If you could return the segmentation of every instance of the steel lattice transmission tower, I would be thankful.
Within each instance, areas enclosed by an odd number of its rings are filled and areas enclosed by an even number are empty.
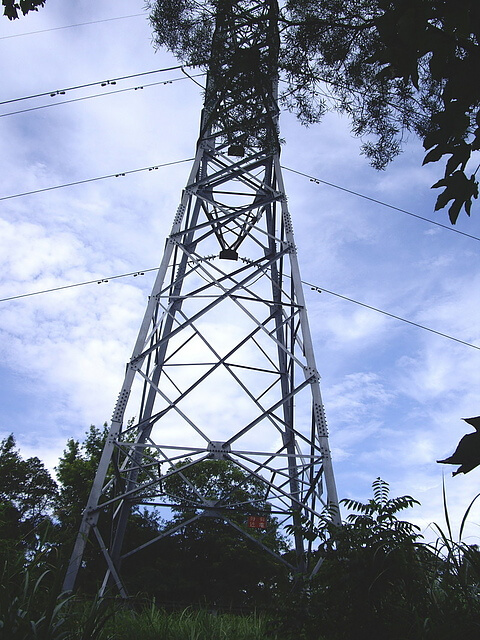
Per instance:
[[[279,37],[276,0],[225,2],[218,4],[199,139],[195,160],[178,208],[114,412],[108,436],[66,576],[64,589],[72,590],[92,528],[105,560],[106,579],[126,595],[121,576],[121,561],[139,550],[124,547],[125,534],[132,509],[139,505],[175,505],[176,495],[165,495],[165,480],[175,475],[187,484],[194,497],[194,516],[175,530],[201,517],[217,517],[231,524],[235,531],[263,545],[261,538],[229,517],[236,510],[235,491],[213,502],[188,480],[187,470],[205,459],[226,460],[239,467],[263,488],[262,512],[256,501],[241,505],[243,513],[275,516],[282,527],[292,526],[296,558],[291,571],[307,572],[311,543],[304,540],[304,528],[313,527],[326,506],[334,512],[338,505],[325,418],[290,218],[279,159],[277,90]],[[111,521],[112,533],[107,541],[96,526],[102,513]],[[165,530],[143,548],[168,534]]]

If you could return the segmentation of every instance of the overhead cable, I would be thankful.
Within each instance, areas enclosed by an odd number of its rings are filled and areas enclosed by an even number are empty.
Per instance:
[[[146,269],[140,271],[136,271],[107,277],[108,278],[97,278],[93,280],[64,285],[48,289],[22,294],[12,296],[0,299],[0,302],[10,301],[58,291],[93,284],[101,284],[109,282],[111,280],[118,279],[130,276],[136,277],[138,276],[142,276],[146,273],[153,271],[158,271],[158,267],[154,268]]]
[[[354,299],[302,280],[302,284],[306,285],[313,291],[320,293],[326,293],[375,312],[397,320],[447,339],[451,340],[474,349],[480,350],[480,346],[468,342],[407,319]],[[128,277],[132,277],[142,276],[146,273],[151,272],[158,271],[159,267],[155,267],[112,276],[97,278],[92,280],[65,285],[44,290],[42,290],[1,298],[0,302],[6,302],[63,290],[93,284],[105,284],[112,280]]]
[[[304,281],[301,282],[309,287],[314,291],[321,293],[326,293],[363,307],[381,314],[403,322],[432,333],[478,350],[480,350],[480,346],[470,343],[433,329],[402,317],[361,302],[351,298]]]
[[[94,182],[112,178],[117,178],[136,173],[156,170],[168,166],[194,161],[194,157],[186,159],[164,163],[147,167],[131,170],[121,172],[72,182],[34,190],[6,196],[0,197],[0,201],[2,201],[25,196],[64,188],[72,186]]]
[[[419,215],[404,209],[384,202],[374,198],[355,191],[324,180],[288,167],[282,166],[282,169],[310,179],[310,181],[316,184],[323,184],[337,189],[356,196],[397,211],[437,226],[452,232],[468,237],[477,241],[480,241],[479,237],[475,236],[438,222]]]
[[[4,36],[0,36],[0,40],[20,37],[49,32],[54,31],[95,24],[119,20],[132,18],[136,17],[145,16],[145,13],[138,13],[124,16],[120,16],[109,18],[86,22],[45,29]]]
[[[194,81],[193,78],[205,75],[206,74],[198,74],[194,76],[185,75],[187,76],[151,83],[143,84],[144,85],[110,91],[99,94],[93,94],[77,98],[46,104],[6,113],[0,114],[0,118],[38,110],[55,106],[91,99],[124,92],[142,90],[146,88],[154,86],[172,84],[172,83],[189,79]]]
[[[178,65],[170,67],[164,68],[128,75],[116,77],[111,79],[95,81],[90,83],[82,84],[60,89],[47,91],[40,93],[2,101],[0,103],[2,105],[27,100],[47,96],[54,97],[58,95],[64,95],[66,92],[95,86],[99,86],[115,85],[118,81],[126,80],[169,71],[182,69],[184,65]]]
[[[474,240],[480,241],[479,237],[440,223],[393,205],[341,186],[321,179],[288,167],[281,167],[285,170],[310,179],[313,183],[326,185],[348,193],[410,216],[439,227],[450,232],[456,233]],[[0,197],[0,201],[31,195],[43,192],[106,179],[116,177],[121,177],[130,174],[145,171],[150,171],[157,168],[192,161],[194,158],[189,158],[164,164],[116,173],[107,175],[44,188]]]

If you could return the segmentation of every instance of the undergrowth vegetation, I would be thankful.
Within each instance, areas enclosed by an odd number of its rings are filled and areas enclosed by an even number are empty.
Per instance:
[[[399,512],[417,504],[410,496],[390,499],[388,484],[378,478],[373,485],[373,498],[365,503],[353,500],[342,501],[350,513],[341,527],[333,526],[328,516],[314,534],[322,540],[317,553],[317,571],[315,577],[300,590],[273,594],[269,604],[242,614],[234,614],[207,602],[204,607],[174,608],[166,612],[148,593],[130,601],[112,598],[79,597],[60,592],[63,568],[55,565],[56,554],[50,543],[39,543],[40,550],[26,554],[23,549],[10,548],[8,553],[2,553],[0,572],[0,639],[17,640],[236,640],[418,640],[477,639],[480,635],[480,547],[463,543],[461,538],[474,498],[460,525],[458,542],[453,539],[447,508],[445,506],[446,530],[436,526],[437,542],[425,544],[415,525],[399,518]]]

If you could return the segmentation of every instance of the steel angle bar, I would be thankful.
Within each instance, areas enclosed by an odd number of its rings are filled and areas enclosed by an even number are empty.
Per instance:
[[[253,337],[253,341],[261,353],[263,354],[276,370],[279,375],[280,373],[280,365],[275,363],[272,359],[270,355],[263,349],[262,345],[260,345]]]
[[[269,407],[266,411],[266,413],[273,413],[277,409],[283,406],[287,400],[291,398],[299,391],[304,387],[311,383],[309,380],[305,380],[297,389],[295,392],[291,392]],[[226,441],[225,445],[231,445],[231,443],[235,441],[246,433],[259,423],[264,417],[264,415],[258,417],[247,425],[233,436]]]
[[[92,514],[103,510],[108,506],[113,505],[118,502],[132,497],[139,492],[159,483],[160,479],[155,479],[138,486],[132,489],[127,490],[120,494],[103,502],[90,510]],[[185,464],[181,469],[176,469],[166,473],[162,476],[161,480],[176,474],[180,474],[186,469],[197,464],[203,460],[208,459],[205,455],[203,459]]]
[[[221,195],[227,195],[243,197],[252,197],[252,196],[257,194],[258,193],[253,190],[248,191],[230,191],[217,189],[216,188],[215,193]],[[272,197],[269,198],[268,202],[273,201]],[[264,206],[263,204],[259,204],[258,206]],[[263,192],[263,187],[262,190]]]
[[[144,448],[156,448],[159,452],[165,449],[166,450],[184,451],[186,456],[187,455],[204,452],[208,450],[204,447],[194,447],[186,445],[177,445],[159,444],[152,441],[148,443],[139,443],[134,446],[139,449]]]
[[[275,492],[278,490],[282,491],[284,487],[288,485],[291,481],[293,477],[290,472],[291,471],[289,467],[266,467],[268,471],[275,469],[276,473],[276,477],[280,476],[284,481],[280,483],[276,482],[275,484],[271,482],[266,478],[264,478],[265,484],[269,486],[272,491],[272,496],[269,500],[276,500],[279,496],[275,495]],[[258,475],[259,479],[263,476]]]
[[[198,497],[199,497],[203,504],[205,504],[205,501],[194,484],[184,475],[184,471],[189,468],[193,467],[202,462],[208,458],[208,456],[204,456],[198,460],[194,461],[190,460],[186,463],[183,464],[183,466],[176,468],[172,466],[172,461],[167,459],[164,461],[168,461],[171,464],[170,470],[159,479],[159,484],[163,482],[167,478],[177,475],[179,475]],[[183,457],[184,460],[188,460],[188,458]],[[165,493],[166,497],[170,494]]]
[[[201,514],[197,514],[197,515],[171,528],[166,531],[143,544],[128,552],[122,555],[121,558],[123,560],[127,558],[141,550],[157,542],[163,538],[167,537],[171,535],[177,531],[183,529],[188,525],[202,517]]]
[[[139,462],[133,457],[138,449],[137,443],[132,443],[131,449],[133,449],[133,456],[131,451],[126,450],[124,440],[122,443],[117,445],[117,449],[123,453],[124,459],[121,466],[119,470],[120,474],[129,473],[134,470],[136,471],[145,470],[146,466],[143,462]],[[148,463],[148,466],[151,466],[155,463]],[[126,478],[122,478],[123,481]],[[145,453],[142,454],[145,456]]]
[[[105,560],[107,564],[109,573],[110,573],[115,581],[117,587],[121,596],[125,598],[127,595],[126,591],[118,573],[114,565],[111,557],[100,533],[97,526],[94,524],[93,529],[96,537]],[[106,587],[107,579],[107,575],[103,583],[100,595],[102,596]]]
[[[147,344],[152,340],[154,335],[158,330],[164,321],[165,317],[171,315],[171,309],[174,303],[174,300],[169,304],[165,306],[161,304],[160,299],[161,299],[160,294],[157,298],[158,304],[156,308],[156,312],[159,308],[161,310],[160,317],[156,318],[149,333],[145,338],[145,344]]]
[[[237,179],[247,184],[251,183],[253,190],[264,188],[268,188],[266,183],[257,179],[251,172],[260,166],[268,164],[273,158],[272,154],[266,154],[262,151],[257,152],[236,162],[226,164],[220,162],[219,155],[213,155],[204,150],[204,154],[202,154],[202,160],[206,160],[209,165],[215,165],[221,168],[211,173],[187,186],[187,190],[192,193],[199,188],[205,185],[214,190],[216,184],[220,185]],[[225,154],[221,156],[225,159]]]
[[[279,252],[274,256],[270,256],[272,261],[268,265],[264,267],[260,264],[255,266],[256,270],[254,282],[242,288],[251,296],[243,296],[239,294],[233,294],[229,297],[233,299],[243,299],[261,302],[270,306],[277,305],[279,304],[272,299],[261,298],[259,294],[250,290],[250,287],[257,283],[262,278],[269,282],[272,286],[276,280],[269,274],[269,271],[275,263],[286,255],[286,252]],[[223,274],[225,273],[215,264],[209,264],[210,268]],[[236,273],[225,274],[225,275],[234,282],[235,282]],[[245,263],[247,270],[252,263],[244,259],[241,260]],[[285,304],[287,304],[287,306],[298,307],[293,301]],[[276,289],[282,293],[282,289],[277,286]]]
[[[139,355],[133,358],[130,362],[130,366],[133,368],[137,360],[142,359],[142,360],[150,353],[157,349],[161,345],[169,340],[176,335],[186,326],[195,321],[210,311],[221,302],[230,297],[230,291],[234,291],[244,286],[255,274],[250,274],[239,282],[234,285],[232,290],[224,289],[219,283],[219,287],[224,291],[221,295],[201,310],[194,314],[189,321],[180,327],[171,330],[171,332],[166,336],[162,338],[154,345],[145,350]],[[265,258],[261,258],[254,263],[265,261]],[[256,321],[256,320],[252,315],[252,319]],[[271,263],[272,259],[267,262]]]
[[[222,222],[241,220],[244,218],[251,219],[251,216],[247,215],[254,210],[265,210],[268,205],[279,199],[265,196],[260,198],[258,193],[246,194],[248,193],[237,194],[244,199],[248,199],[255,198],[250,202],[234,204],[228,204],[220,201],[214,197],[220,192],[209,190],[198,190],[195,197],[203,202],[207,211],[218,213],[217,211],[222,213],[224,219]],[[213,218],[214,222],[219,222],[218,218]]]
[[[245,455],[237,454],[238,458],[248,463],[257,465],[257,469],[253,470],[245,464],[241,465],[238,461],[237,464],[245,469],[249,469],[249,471],[252,475],[261,479],[267,485],[272,487],[277,486],[281,488],[287,484],[291,477],[289,474],[289,467],[270,466],[270,461],[262,465],[258,465],[258,461]],[[275,476],[275,483],[262,475],[260,472],[262,470],[272,473],[272,477]],[[286,480],[282,483],[278,484],[277,480],[277,476]],[[271,459],[276,461],[276,458],[282,457],[284,456],[274,454]]]
[[[317,487],[321,480],[323,473],[323,464],[318,470],[316,474],[314,479],[309,482],[310,486],[304,499],[309,499],[311,495],[320,499],[321,493],[317,493]],[[313,469],[313,464],[312,467]]]
[[[282,445],[282,446],[279,450],[274,452],[270,451],[255,451],[232,449],[228,452],[233,455],[237,455],[241,457],[246,456],[272,457],[277,458],[298,458],[300,454],[285,453],[281,453],[282,449],[284,449],[286,445]],[[310,464],[313,462],[321,462],[323,457],[320,453],[316,455],[314,454],[302,454],[302,456],[306,458],[310,458],[311,462],[304,464]],[[254,460],[250,460],[253,462]]]
[[[298,493],[301,494],[301,487],[306,483],[300,478],[302,478],[305,470],[301,466],[297,465],[295,468],[295,473],[293,473],[289,467],[289,471],[288,482],[287,480],[283,483],[276,485],[280,490],[287,485],[292,479],[292,478],[298,481],[299,483]]]
[[[261,249],[264,251],[267,249],[268,244],[267,243],[269,239],[277,243],[280,247],[284,248],[286,247],[290,248],[289,244],[284,240],[270,233],[265,229],[260,226],[254,226],[248,235],[249,239]],[[252,262],[244,256],[239,258],[241,260],[245,262]],[[262,243],[261,238],[265,240]],[[260,236],[257,238],[256,236]]]
[[[271,485],[271,488],[277,492],[278,492],[278,495],[274,495],[270,500],[281,500],[283,499],[287,502],[293,502],[299,507],[303,507],[306,511],[319,517],[321,516],[321,513],[314,511],[309,505],[302,502],[295,495],[290,492],[283,491],[278,485]],[[239,463],[236,463],[243,469],[248,472],[249,468]],[[291,509],[292,508],[290,504],[288,504],[287,509]]]
[[[175,402],[168,400],[169,406],[164,409],[162,413],[162,418],[170,409],[174,408],[174,404],[179,402],[184,399],[187,395],[197,387],[218,368],[223,364],[228,370],[229,364],[225,362],[229,358],[239,349],[250,340],[252,336],[260,330],[259,327],[255,327],[251,332],[232,348],[232,350],[222,357],[218,354],[216,352],[207,340],[203,338],[202,334],[196,330],[194,325],[192,327],[196,331],[198,336],[205,342],[206,346],[210,348],[213,354],[218,358],[217,362],[213,363],[210,369],[201,376],[186,390],[180,393],[180,395]],[[238,378],[231,372],[230,372],[238,383],[244,386]],[[243,389],[248,393],[250,393],[247,387]],[[255,399],[253,395],[251,397],[254,401]],[[260,404],[259,407],[263,410]]]
[[[150,323],[157,305],[156,295],[161,292],[165,276],[168,270],[174,247],[173,242],[167,242],[163,258],[161,262],[148,304],[132,354],[131,362],[136,360],[145,343],[145,337],[149,331]],[[172,233],[175,233],[179,227],[188,204],[188,195],[184,193],[175,218],[172,228]],[[197,171],[200,163],[201,153],[198,151],[190,175],[190,180]],[[124,384],[124,388],[129,388],[131,385],[131,381],[127,379]]]
[[[197,232],[202,229],[212,227],[212,220],[206,220],[208,221],[201,222],[189,227],[171,234],[170,237],[172,239],[178,239],[178,237],[186,235],[192,231]],[[216,224],[221,224],[235,219],[238,213],[234,212],[226,214],[218,218],[213,222]],[[205,235],[204,238],[209,236],[213,231],[210,233]]]
[[[280,561],[293,571],[298,570],[282,556],[271,549],[265,545],[260,540],[256,538],[240,527],[234,522],[228,518],[225,517],[224,520],[231,526],[238,531],[245,537],[251,540],[262,548],[276,559]]]
[[[259,326],[261,326],[263,331],[288,355],[293,359],[294,359],[298,366],[305,370],[305,366],[294,354],[287,350],[283,342],[279,341],[276,337],[272,335],[274,330],[272,332],[268,332],[261,324],[253,314],[247,309],[241,303],[235,296],[230,296],[230,299],[237,304],[248,317],[255,323]],[[219,286],[226,293],[222,296],[219,297],[223,299],[227,294],[228,296],[228,291],[223,286],[219,284]],[[241,284],[235,287],[235,290],[242,286]],[[286,254],[287,250],[281,253]],[[274,260],[270,261],[273,263]]]
[[[163,375],[175,389],[180,396],[182,393],[181,389],[179,387],[175,382],[171,376],[169,375],[165,369],[165,365],[162,365],[162,373]],[[164,411],[166,412],[162,415],[166,415],[167,411]]]
[[[245,285],[241,288],[245,291],[245,295],[239,294],[232,294],[229,298],[261,303],[269,307],[271,307],[277,304],[273,299],[269,299],[262,297],[254,291],[249,290],[253,286],[262,278],[267,279],[271,282],[271,278],[263,271],[265,270],[257,267],[257,271],[252,275],[256,279],[246,287]],[[215,265],[209,265],[211,269],[220,272],[223,276],[220,281],[214,278],[214,274],[205,269],[201,270],[206,272],[204,276],[200,275],[203,279],[207,280],[207,274],[211,279],[211,285],[220,287],[219,283],[224,280],[230,280],[236,282],[232,274],[227,274]],[[248,262],[246,267],[248,270]]]
[[[228,363],[226,363],[225,366],[231,375],[242,389],[254,403],[261,412],[259,417],[259,421],[263,420],[264,418],[268,419],[277,430],[281,433],[283,433],[280,426],[276,423],[278,422],[282,423],[283,422],[281,418],[272,413],[272,409],[265,409],[255,397],[245,384],[241,381],[229,367]]]
[[[140,370],[138,370],[139,375],[143,377],[147,382],[152,389],[163,399],[168,403],[170,407],[176,411],[192,428],[194,430],[207,442],[209,441],[209,438],[202,432],[200,428],[196,426],[194,422],[177,406],[177,401],[171,401],[166,394],[161,391],[157,384],[152,381]]]
[[[250,371],[254,371],[262,373],[266,373],[274,375],[278,378],[280,372],[260,367],[255,367],[241,364],[232,362],[227,362],[228,366],[231,368],[241,369]],[[277,384],[278,380],[275,380],[261,395],[263,396],[267,392]],[[260,398],[256,398],[257,401]]]
[[[254,458],[249,457],[249,452],[236,451],[234,454],[238,459],[250,464],[255,468],[253,468],[236,460],[236,464],[253,475],[260,478],[265,482],[266,486],[274,486],[273,480],[279,475],[285,475],[289,467],[270,466],[271,462],[275,461],[279,458],[289,457],[292,454],[284,454],[279,452],[286,448],[284,444],[279,451],[273,452],[260,452],[258,456],[267,456],[268,459],[262,463]],[[271,472],[272,476],[271,480],[262,475],[260,471]],[[255,451],[252,455],[258,455]]]

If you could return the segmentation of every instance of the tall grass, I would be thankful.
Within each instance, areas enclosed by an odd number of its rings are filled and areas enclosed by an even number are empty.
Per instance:
[[[18,555],[4,561],[0,571],[0,633],[2,638],[13,640],[62,640],[68,636],[65,628],[65,617],[62,613],[62,609],[67,605],[69,599],[66,595],[58,597],[51,571],[43,562],[43,558],[40,553],[26,567],[23,556]]]
[[[205,610],[196,611],[192,609],[187,609],[181,612],[168,613],[158,608],[153,604],[139,613],[128,611],[117,613],[105,628],[106,637],[110,637],[116,640],[259,640],[265,640],[268,634],[269,622],[265,617],[255,615],[241,616],[230,614],[213,614]]]
[[[181,612],[168,613],[160,609],[153,603],[139,612],[126,609],[123,601],[97,599],[81,601],[68,594],[58,591],[62,571],[49,566],[44,561],[43,555],[39,554],[27,565],[21,556],[5,561],[0,570],[0,640],[225,640],[263,640],[267,637],[268,623],[265,618],[257,615],[241,616],[230,614],[216,614],[203,610],[187,609]]]
[[[47,563],[43,553],[38,553],[27,563],[22,555],[15,555],[4,561],[0,571],[0,640],[98,640],[106,622],[111,615],[111,606],[99,599],[95,599],[85,604],[77,603],[72,595],[59,591],[63,572]]]

